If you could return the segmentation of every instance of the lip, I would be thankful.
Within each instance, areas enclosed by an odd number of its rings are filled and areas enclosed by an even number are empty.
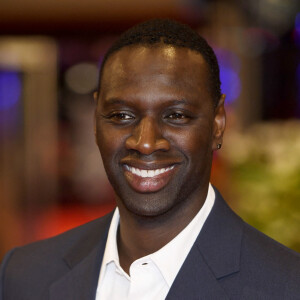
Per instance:
[[[169,182],[173,176],[177,171],[178,163],[166,163],[160,164],[151,162],[147,163],[136,162],[134,163],[124,163],[123,168],[125,177],[130,186],[136,191],[140,193],[151,193],[156,192],[164,188]]]

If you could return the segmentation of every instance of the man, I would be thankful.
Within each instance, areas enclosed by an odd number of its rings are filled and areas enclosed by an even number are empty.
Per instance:
[[[70,299],[218,299],[300,299],[300,256],[267,237],[242,221],[225,203],[218,191],[209,184],[213,152],[221,148],[225,124],[224,97],[220,90],[219,69],[215,54],[205,40],[187,26],[166,20],[152,20],[130,29],[109,50],[104,60],[99,81],[99,90],[95,97],[97,105],[95,116],[95,135],[108,177],[115,191],[117,209],[111,214],[53,238],[13,250],[3,260],[1,274],[1,285],[2,300],[39,299],[65,300]]]

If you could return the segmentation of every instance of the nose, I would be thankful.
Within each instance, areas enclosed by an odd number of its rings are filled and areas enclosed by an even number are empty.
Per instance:
[[[162,137],[160,129],[158,123],[157,125],[153,119],[154,118],[146,117],[140,121],[134,129],[131,136],[127,138],[126,143],[126,148],[128,149],[135,150],[145,155],[149,155],[158,150],[164,151],[168,151],[170,148],[170,144],[166,139]]]

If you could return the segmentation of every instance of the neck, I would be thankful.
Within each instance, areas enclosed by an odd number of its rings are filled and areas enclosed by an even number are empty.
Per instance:
[[[207,189],[193,201],[191,199],[179,204],[171,210],[161,215],[153,217],[138,216],[127,210],[124,206],[121,201],[118,201],[118,205],[120,213],[120,225],[117,236],[118,248],[120,263],[125,272],[129,273],[129,268],[133,261],[157,251],[167,244],[174,238],[186,227],[199,211],[203,205],[207,194]]]

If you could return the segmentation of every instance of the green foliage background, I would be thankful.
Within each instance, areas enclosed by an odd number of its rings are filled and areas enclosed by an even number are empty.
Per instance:
[[[266,123],[258,124],[243,132],[230,132],[225,138],[226,145],[223,158],[228,161],[231,171],[236,203],[235,207],[241,217],[247,222],[288,247],[300,252],[300,121],[291,121],[286,123]]]

